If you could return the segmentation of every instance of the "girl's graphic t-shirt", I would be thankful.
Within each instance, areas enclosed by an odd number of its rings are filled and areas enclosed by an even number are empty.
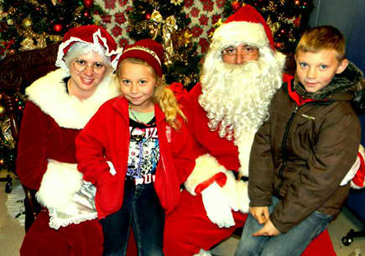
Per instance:
[[[154,176],[156,169],[157,164],[160,156],[159,143],[155,118],[146,124],[141,123],[137,122],[130,118],[130,145],[128,161],[127,177],[131,177],[138,181],[136,184],[141,184],[150,183],[154,181]]]

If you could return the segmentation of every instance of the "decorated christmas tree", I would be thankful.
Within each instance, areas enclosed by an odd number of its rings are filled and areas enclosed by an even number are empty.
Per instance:
[[[0,4],[1,5],[0,14],[0,56],[3,57],[8,54],[12,54],[18,51],[28,50],[46,47],[48,44],[61,41],[64,33],[71,27],[88,24],[95,24],[94,14],[102,14],[103,10],[99,6],[94,4],[94,0],[73,1],[63,0],[3,0]]]
[[[283,53],[293,53],[298,42],[304,30],[307,28],[309,16],[313,8],[313,2],[310,0],[226,0],[223,12],[223,19],[225,19],[237,10],[245,3],[253,6],[263,15],[272,31],[274,38],[276,48]]]
[[[200,73],[199,64],[201,57],[197,52],[197,44],[192,42],[192,34],[189,25],[191,21],[183,10],[184,6],[182,0],[162,1],[154,0],[150,1],[137,0],[133,2],[133,8],[128,13],[129,31],[129,35],[132,39],[137,40],[145,38],[152,38],[159,42],[164,46],[165,52],[163,69],[167,83],[178,82],[182,83],[185,87],[190,87],[198,82]]]

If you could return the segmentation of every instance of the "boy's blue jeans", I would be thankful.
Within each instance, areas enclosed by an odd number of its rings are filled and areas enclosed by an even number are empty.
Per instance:
[[[153,183],[149,184],[143,184],[135,186],[126,184],[123,205],[119,211],[106,217],[105,219],[101,219],[100,222],[102,224],[104,236],[104,247],[103,256],[120,256],[125,255],[128,243],[128,239],[130,234],[130,224],[132,226],[139,256],[156,256],[163,255],[162,251],[164,220],[164,212],[161,206],[153,185]]]
[[[255,237],[251,235],[261,229],[264,225],[259,224],[250,213],[246,221],[240,241],[235,253],[235,256],[254,256],[258,255],[265,256],[296,256],[296,255],[300,256],[301,254],[313,239],[326,229],[332,217],[319,212],[315,211],[300,223],[291,229],[286,233],[271,237],[267,236]],[[271,214],[276,205],[280,200],[276,197],[272,196],[272,203],[269,207],[269,213]]]

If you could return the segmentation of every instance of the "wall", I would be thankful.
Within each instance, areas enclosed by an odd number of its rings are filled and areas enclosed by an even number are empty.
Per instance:
[[[347,42],[347,57],[358,66],[361,70],[365,71],[365,52],[363,48],[365,44],[365,17],[364,13],[365,9],[365,0],[314,0],[315,8],[312,13],[309,23],[310,26],[331,25],[341,30],[345,37]]]
[[[341,30],[345,37],[347,42],[346,46],[347,48],[347,58],[350,60],[364,72],[365,72],[365,53],[364,49],[365,43],[365,0],[314,0],[315,8],[312,13],[309,23],[310,27],[322,25],[331,25]],[[360,115],[360,120],[362,127],[362,144],[365,145],[365,114]]]

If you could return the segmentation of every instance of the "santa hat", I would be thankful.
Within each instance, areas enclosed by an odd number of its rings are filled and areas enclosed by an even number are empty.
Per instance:
[[[164,54],[164,50],[161,44],[151,39],[143,39],[138,41],[134,44],[125,49],[119,59],[119,64],[123,59],[130,58],[135,58],[143,60],[147,62],[155,71],[159,77],[162,77],[162,62]]]
[[[56,62],[56,66],[60,67],[68,72],[68,69],[65,62],[63,58],[67,53],[71,46],[75,43],[81,42],[87,44],[93,51],[106,56],[110,58],[111,64],[114,70],[116,68],[120,54],[121,53],[118,52],[122,50],[117,50],[117,44],[113,38],[105,29],[100,26],[94,25],[86,25],[82,26],[76,27],[70,29],[64,36],[63,41],[59,46],[57,58]]]
[[[265,46],[269,46],[273,50],[275,50],[273,37],[270,29],[265,20],[257,10],[250,5],[246,4],[236,12],[227,19],[226,22],[216,29],[215,34],[214,32],[212,43],[220,45],[224,47],[228,46],[232,44],[232,42],[242,43],[243,42],[249,45],[261,48]]]

